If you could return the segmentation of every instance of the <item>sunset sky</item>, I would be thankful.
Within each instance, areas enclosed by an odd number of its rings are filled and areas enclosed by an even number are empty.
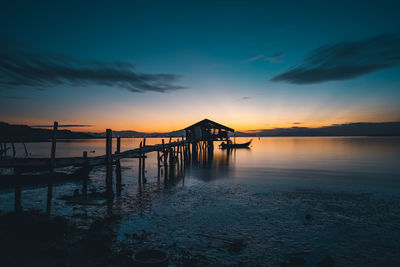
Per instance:
[[[0,121],[33,125],[47,125],[56,120],[63,124],[84,125],[70,129],[82,131],[102,131],[106,128],[152,132],[178,130],[207,117],[241,131],[248,130],[298,126],[316,127],[338,123],[400,121],[400,1],[141,1],[7,1],[0,9]]]

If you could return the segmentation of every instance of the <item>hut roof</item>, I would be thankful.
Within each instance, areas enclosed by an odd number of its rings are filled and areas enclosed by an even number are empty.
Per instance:
[[[223,129],[229,131],[234,132],[234,129],[228,127],[218,123],[210,120],[209,119],[205,119],[203,120],[198,122],[192,125],[185,128],[185,130],[189,130],[193,128],[198,126],[202,127],[206,127],[216,129]]]

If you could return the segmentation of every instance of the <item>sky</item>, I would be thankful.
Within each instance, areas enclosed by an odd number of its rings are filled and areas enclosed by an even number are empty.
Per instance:
[[[106,129],[163,132],[181,129],[206,117],[241,131],[295,126],[314,127],[343,123],[400,121],[400,1],[226,1],[7,1],[0,10],[0,121],[32,125],[51,125],[54,120],[63,125],[73,125],[72,130],[101,132]]]

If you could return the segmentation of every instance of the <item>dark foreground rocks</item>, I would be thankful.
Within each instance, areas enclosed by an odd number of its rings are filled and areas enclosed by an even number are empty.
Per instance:
[[[0,216],[0,249],[1,253],[0,262],[0,266],[107,266],[120,260],[118,256],[113,254],[111,248],[113,238],[113,234],[106,221],[94,221],[89,228],[85,230],[79,229],[63,217],[48,217],[39,213],[31,212],[18,215],[12,214],[8,214]]]

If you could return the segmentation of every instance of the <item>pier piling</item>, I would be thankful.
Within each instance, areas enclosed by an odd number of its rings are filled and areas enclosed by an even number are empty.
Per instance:
[[[83,178],[82,187],[82,194],[83,198],[87,198],[87,188],[88,178],[88,174],[87,176],[85,171],[85,174]],[[85,159],[86,165],[86,166],[82,167],[86,169],[86,170],[89,169],[87,154],[87,151],[84,151],[83,154],[83,158]]]
[[[112,161],[112,131],[111,129],[107,129],[106,132],[106,156],[105,160],[106,166],[106,184],[107,196],[111,198],[113,196],[112,183],[112,168],[113,170]]]
[[[51,153],[50,164],[49,177],[48,186],[47,199],[46,214],[50,216],[51,209],[52,193],[52,189],[54,181],[54,171],[55,165],[56,145],[56,141],[57,135],[58,123],[59,122],[55,121],[53,126],[52,139]]]

